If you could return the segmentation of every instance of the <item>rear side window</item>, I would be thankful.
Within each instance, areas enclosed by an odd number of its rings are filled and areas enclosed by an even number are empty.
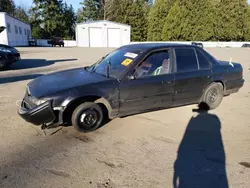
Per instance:
[[[208,60],[207,59],[204,55],[200,50],[196,50],[197,55],[199,63],[200,69],[208,69],[210,67],[209,64]]]
[[[217,64],[217,59],[209,53],[207,51],[203,50],[203,54],[206,56],[210,63],[215,64]]]
[[[177,65],[177,72],[182,72],[193,71],[198,70],[198,67],[196,55],[194,49],[190,48],[176,48],[175,50]]]

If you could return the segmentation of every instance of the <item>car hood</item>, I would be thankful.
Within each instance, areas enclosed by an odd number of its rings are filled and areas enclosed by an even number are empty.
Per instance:
[[[83,68],[76,68],[78,69],[74,69],[48,74],[35,79],[29,83],[28,84],[28,92],[33,96],[37,98],[41,98],[49,96],[61,91],[82,86],[89,84],[104,81],[108,78],[103,77],[103,76],[88,72]]]

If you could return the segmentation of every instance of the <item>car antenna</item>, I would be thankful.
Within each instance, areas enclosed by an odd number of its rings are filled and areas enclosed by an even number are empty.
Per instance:
[[[107,64],[106,77],[109,78],[110,71],[111,63],[109,59],[107,62]]]

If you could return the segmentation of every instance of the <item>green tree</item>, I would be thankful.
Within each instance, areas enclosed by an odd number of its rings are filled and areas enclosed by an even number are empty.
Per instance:
[[[104,11],[106,16],[106,19],[112,21],[120,23],[132,25],[131,26],[132,41],[145,41],[147,38],[147,18],[149,10],[149,5],[147,1],[143,0],[110,0],[105,3],[104,7]]]
[[[34,0],[34,5],[31,9],[30,14],[31,12],[31,17],[32,33],[34,37],[43,38],[50,38],[51,36],[72,37],[73,33],[73,27],[75,23],[75,17],[74,12],[72,6],[68,7],[65,3],[62,3],[62,0]],[[40,35],[40,37],[38,36],[36,35]]]
[[[212,7],[212,5],[210,1],[206,0],[182,0],[181,3],[181,8],[183,15],[183,19],[182,23],[185,27],[183,29],[184,35],[185,33],[184,38],[185,40],[194,41],[204,41],[212,39],[214,34],[213,31],[213,16],[211,11]]]
[[[161,38],[164,40],[172,41],[170,40],[177,41],[184,40],[183,30],[185,26],[182,22],[183,20],[183,13],[180,6],[179,1],[177,0],[170,9],[165,21],[163,29]]]
[[[246,29],[244,33],[244,38],[246,41],[250,41],[250,5],[248,5],[247,10],[245,22],[246,26]]]
[[[133,0],[111,0],[107,1],[105,6],[106,18],[108,20],[117,22],[127,24],[129,21],[129,17],[130,13],[132,10]]]
[[[236,11],[234,12],[238,13],[236,17],[236,25],[238,29],[237,35],[238,34],[237,38],[233,39],[239,41],[243,41],[245,36],[245,33],[248,32],[249,32],[248,27],[248,22],[247,24],[249,17],[249,13],[248,15],[249,8],[249,4],[248,6],[247,0],[242,0],[238,1],[238,4],[236,4]]]
[[[101,15],[103,10],[102,6],[104,6],[104,1],[98,0],[85,0],[79,4],[83,5],[82,6],[82,8],[78,10],[78,17],[77,21],[80,22],[84,22],[88,21],[95,20],[103,19],[103,16]]]
[[[74,39],[75,37],[75,26],[76,20],[76,18],[77,20],[76,15],[72,6],[73,5],[68,6],[65,2],[63,8],[64,21],[63,36],[69,39]]]
[[[173,0],[156,0],[154,4],[150,10],[148,20],[148,37],[147,35],[148,40],[153,41],[158,41],[162,40],[161,36],[162,36],[163,25],[164,25],[167,16],[172,4],[173,4]]]
[[[14,16],[19,19],[27,23],[29,23],[29,17],[27,9],[23,6],[17,6],[14,11]]]
[[[218,15],[218,20],[217,24],[218,30],[218,39],[221,40],[227,41],[234,40],[243,40],[245,31],[246,24],[247,6],[248,8],[247,0],[222,0],[219,2]]]
[[[147,18],[149,7],[149,5],[143,0],[136,0],[132,3],[128,19],[128,24],[131,25],[132,41],[146,41],[147,39]]]
[[[15,14],[14,13],[15,7],[14,1],[12,0],[0,0],[0,12],[5,12],[11,15]]]

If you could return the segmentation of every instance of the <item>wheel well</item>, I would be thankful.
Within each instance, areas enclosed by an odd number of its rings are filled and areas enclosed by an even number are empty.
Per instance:
[[[87,96],[89,97],[84,97],[76,99],[69,104],[66,108],[63,113],[63,122],[67,122],[67,123],[71,124],[71,117],[73,113],[73,112],[77,107],[78,106],[83,103],[86,102],[94,102],[99,99],[101,99],[101,97],[99,96]],[[109,113],[108,108],[105,104],[101,103],[96,103],[103,109],[104,115],[105,116],[109,117],[108,116]]]
[[[223,87],[223,91],[225,87],[223,82],[221,80],[217,80],[213,82],[217,83],[221,83]]]
[[[200,99],[200,103],[202,99],[202,98],[204,94],[204,93],[209,86],[214,83],[221,83],[223,87],[223,92],[225,87],[224,84],[221,80],[216,80],[212,82],[206,87],[205,87],[202,93],[202,95]]]

